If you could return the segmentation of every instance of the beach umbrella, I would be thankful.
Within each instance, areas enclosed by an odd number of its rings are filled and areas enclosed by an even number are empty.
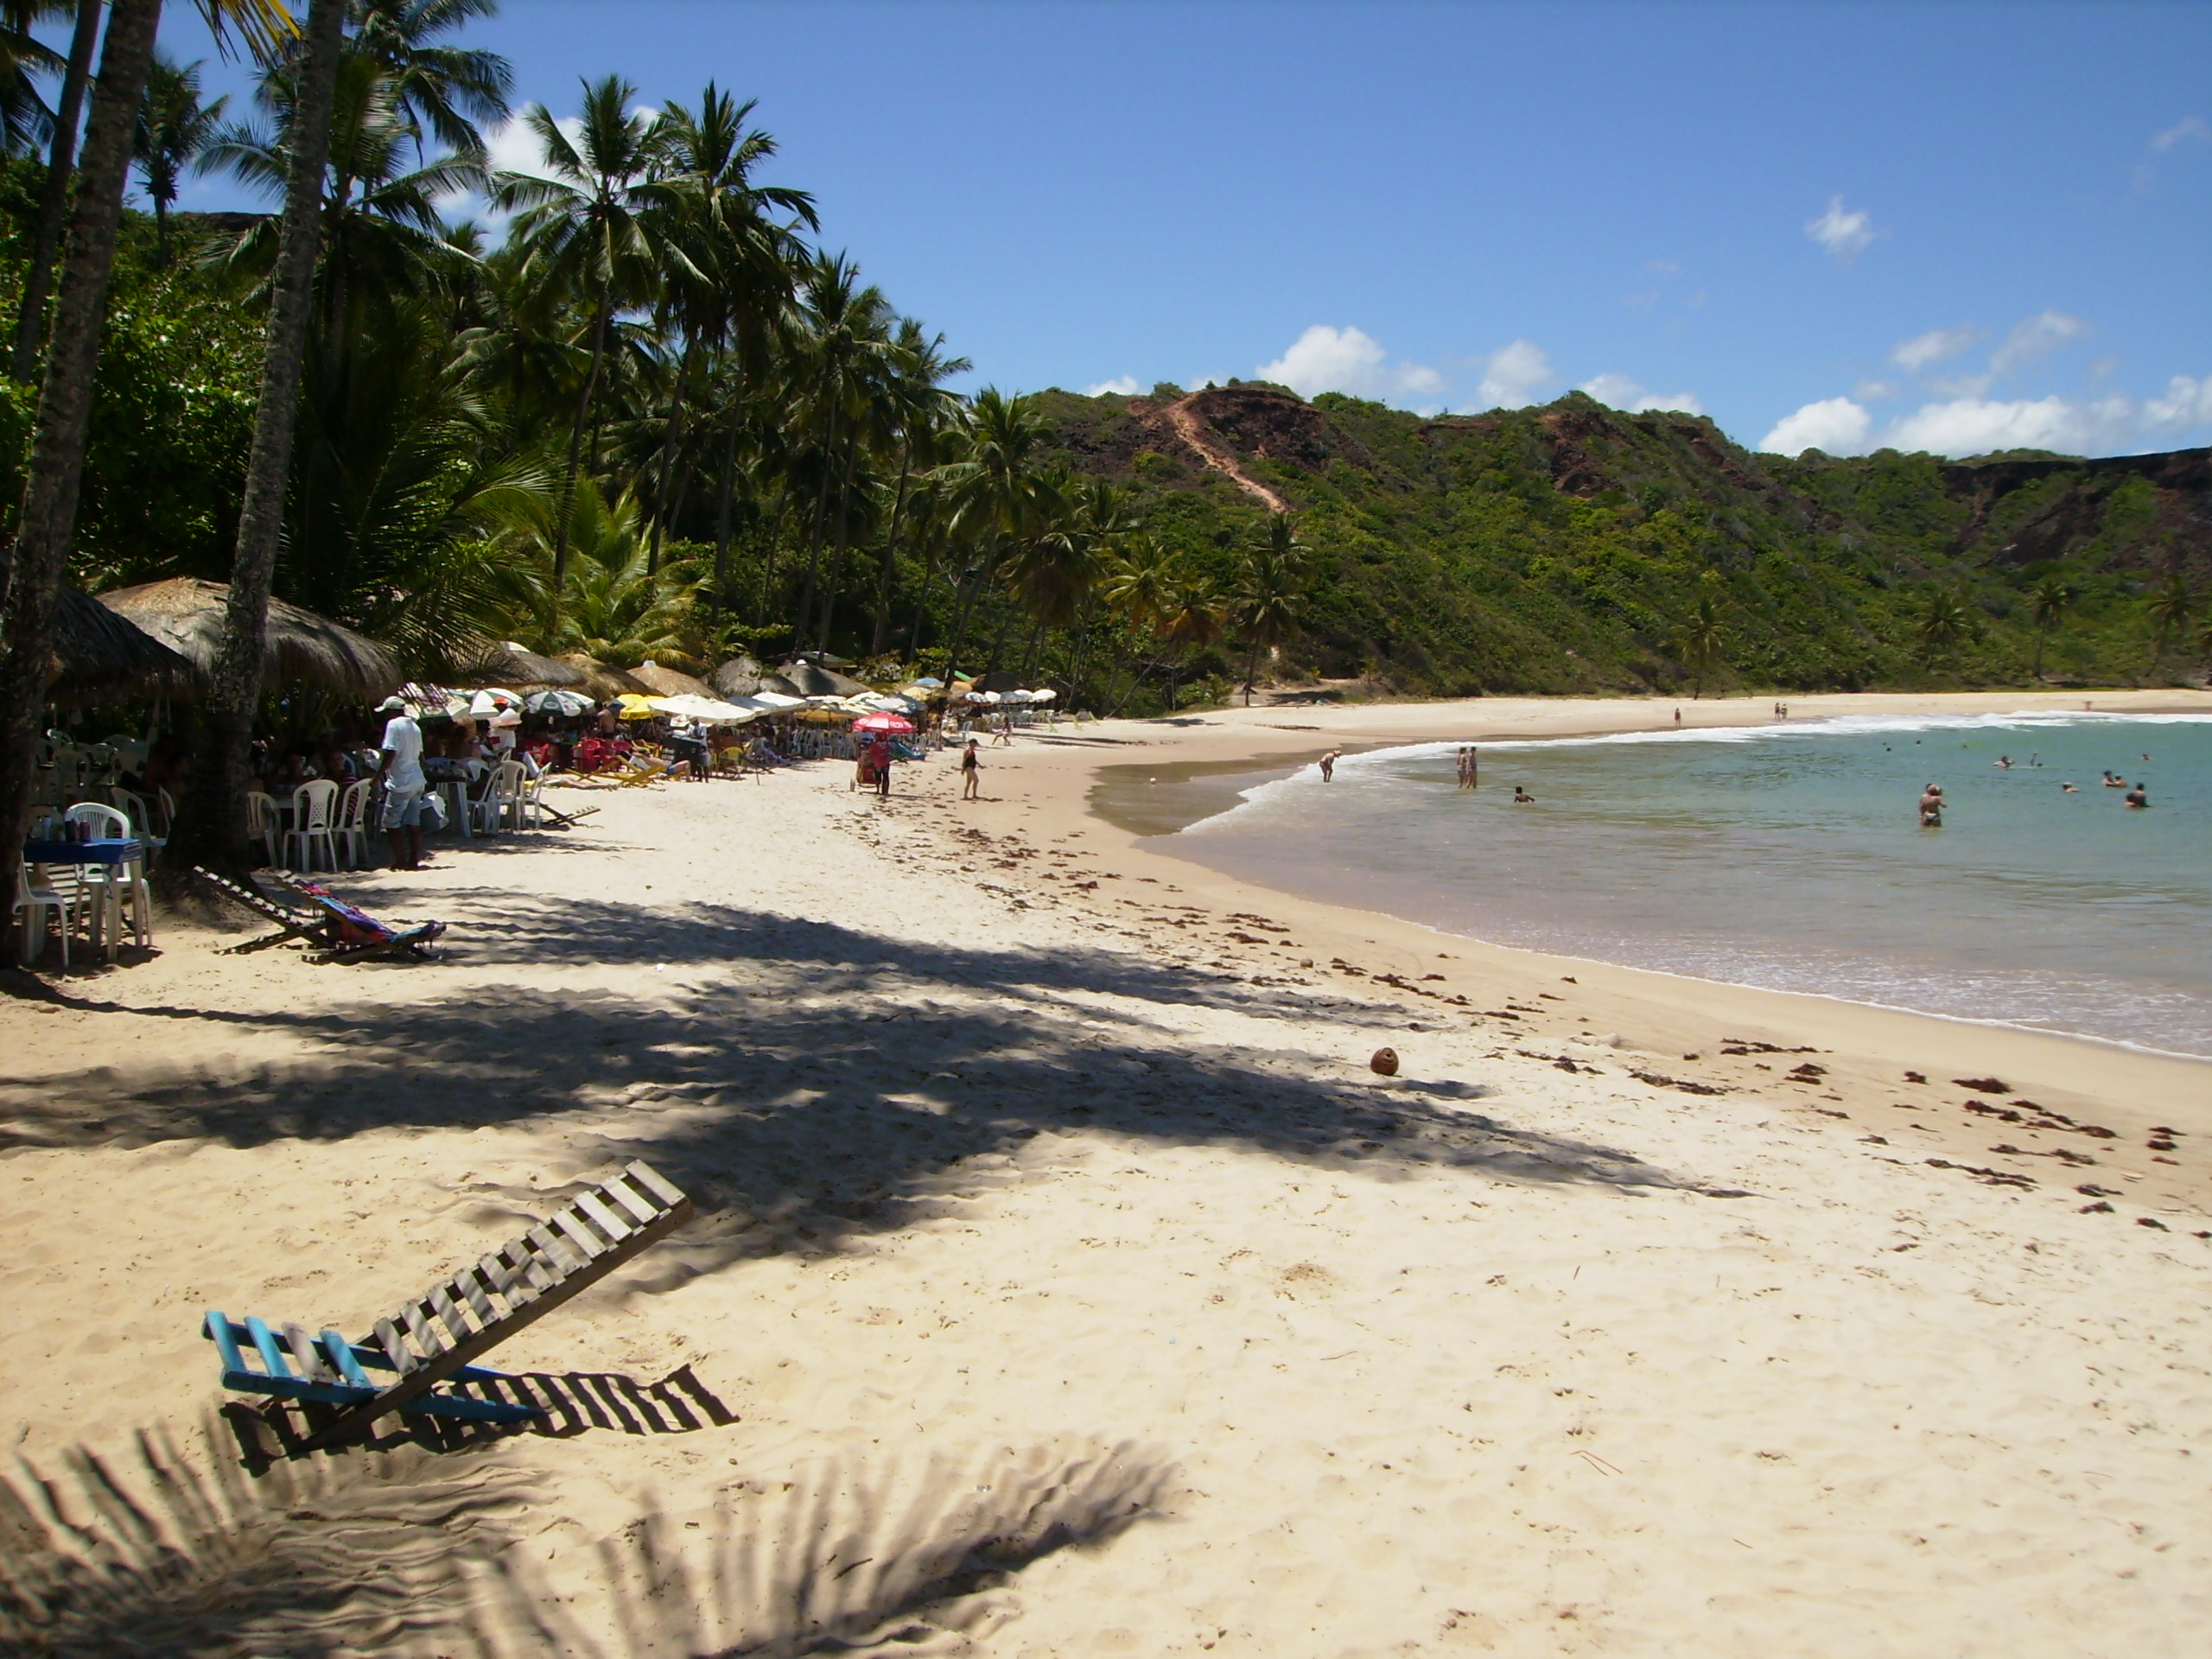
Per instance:
[[[582,670],[565,662],[530,651],[517,641],[502,641],[468,665],[464,673],[468,679],[528,690],[575,688],[584,685],[588,677]]]
[[[650,696],[659,697],[693,696],[714,701],[716,696],[714,689],[698,678],[658,664],[648,658],[628,675]]]
[[[741,724],[758,717],[761,711],[715,698],[683,696],[671,697],[655,697],[651,700],[654,710],[664,715],[701,720],[717,725]]]
[[[531,693],[524,698],[523,706],[526,712],[536,714],[551,714],[567,717],[575,717],[590,713],[595,705],[592,697],[573,690],[554,689]]]
[[[1048,702],[1056,699],[1057,692],[1054,689],[1047,687],[1036,690],[1029,693],[1029,701],[1037,703]]]
[[[749,700],[772,712],[785,711],[803,708],[806,703],[805,698],[772,690],[765,689],[754,694]]]
[[[943,689],[944,683],[932,677],[920,677],[911,682],[911,685],[934,690]]]
[[[312,685],[357,702],[373,702],[391,694],[401,684],[402,674],[384,647],[346,627],[274,597],[269,601],[263,674],[267,690]],[[211,676],[220,645],[230,589],[226,584],[180,577],[109,591],[98,596],[100,602],[191,662],[203,683]]]
[[[854,721],[853,729],[857,732],[878,732],[910,734],[915,730],[912,722],[900,715],[887,712],[876,712],[863,715]]]
[[[623,721],[639,721],[652,718],[659,712],[653,705],[654,700],[648,695],[626,692],[621,694],[615,699],[619,718]]]
[[[474,690],[467,694],[468,699],[467,713],[477,717],[494,715],[500,712],[502,703],[508,709],[520,709],[524,700],[520,693],[503,687],[493,686]]]
[[[868,692],[871,689],[861,682],[810,661],[799,660],[784,664],[777,671],[777,677],[789,685],[795,694],[805,696],[848,696]]]

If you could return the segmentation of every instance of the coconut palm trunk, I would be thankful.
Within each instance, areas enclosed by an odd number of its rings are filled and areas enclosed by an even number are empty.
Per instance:
[[[22,842],[50,668],[55,606],[76,518],[104,317],[138,107],[149,68],[162,0],[116,0],[111,13],[61,272],[52,340],[27,460],[25,493],[10,567],[0,648],[0,849],[12,863]]]
[[[245,815],[252,728],[261,694],[270,592],[283,531],[302,372],[308,342],[333,109],[347,0],[312,0],[306,25],[299,94],[288,132],[289,168],[257,410],[221,643],[213,668],[206,713],[206,741],[189,782],[172,841],[176,854],[162,865],[171,881],[196,863],[226,873],[243,874],[251,868]]]
[[[67,209],[77,134],[100,26],[102,0],[79,0],[41,197],[40,218],[28,270],[14,342],[10,376],[19,383],[29,383],[36,372],[54,261]]]

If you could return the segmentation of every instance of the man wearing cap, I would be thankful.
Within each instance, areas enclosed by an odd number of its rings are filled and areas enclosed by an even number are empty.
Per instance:
[[[423,840],[420,822],[427,779],[422,766],[423,738],[420,726],[403,699],[393,696],[379,706],[378,712],[390,714],[380,744],[379,775],[385,786],[381,823],[390,839],[395,868],[413,870],[422,864]]]

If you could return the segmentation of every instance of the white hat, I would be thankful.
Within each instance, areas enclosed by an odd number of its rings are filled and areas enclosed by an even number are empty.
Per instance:
[[[396,695],[389,697],[378,705],[377,712],[405,712],[407,705],[403,698]]]

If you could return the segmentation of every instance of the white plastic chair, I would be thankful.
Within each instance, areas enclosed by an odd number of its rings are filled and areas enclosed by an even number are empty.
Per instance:
[[[329,779],[313,779],[296,787],[293,799],[293,826],[285,836],[286,868],[311,874],[315,868],[314,859],[319,843],[327,869],[335,870],[339,865],[332,819],[339,786]]]
[[[137,943],[143,947],[151,944],[151,899],[143,860],[132,860],[120,864],[76,867],[81,874],[80,893],[91,898],[97,906],[96,925],[111,962],[115,958],[127,917]],[[94,839],[132,839],[135,832],[129,816],[110,805],[83,801],[69,808],[64,817],[68,823],[91,825]]]
[[[349,868],[365,868],[370,835],[368,815],[376,785],[373,779],[363,779],[348,785],[340,798],[333,832],[342,844],[343,855]]]
[[[275,867],[277,861],[276,845],[281,825],[274,798],[263,791],[256,791],[248,792],[246,798],[248,839],[259,839],[264,844],[266,867]]]
[[[481,793],[467,803],[473,829],[477,834],[489,835],[500,833],[510,800],[508,768],[515,763],[505,763],[486,772]]]
[[[143,798],[131,791],[119,787],[111,791],[115,806],[124,813],[135,828],[137,837],[148,847],[149,860],[157,858],[167,842],[167,835],[156,833],[153,818]]]
[[[543,796],[550,777],[550,769],[543,769],[530,779],[514,802],[515,825],[518,829],[542,830],[544,808]]]
[[[33,885],[29,867],[18,861],[13,910],[21,917],[17,928],[20,961],[27,966],[43,952],[45,945],[45,912],[53,911],[63,970],[68,970],[73,907],[73,899],[54,887]]]
[[[525,799],[530,787],[529,770],[521,761],[510,759],[500,763],[497,768],[496,785],[503,801],[508,828],[518,832],[524,828]]]

